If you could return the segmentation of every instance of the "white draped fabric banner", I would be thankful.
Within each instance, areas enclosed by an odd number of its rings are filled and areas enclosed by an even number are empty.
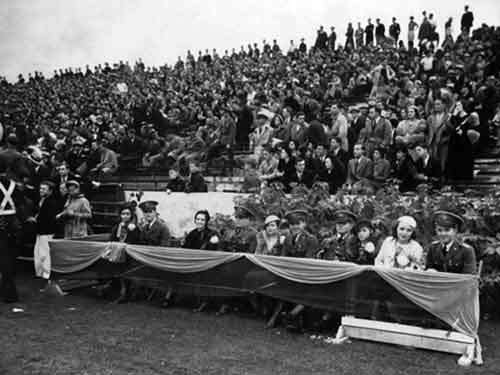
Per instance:
[[[117,243],[69,240],[55,240],[50,242],[52,270],[59,273],[72,273],[84,270],[98,260],[103,258],[109,260],[121,258],[118,252],[125,252],[131,257],[142,264],[160,270],[177,273],[192,273],[205,271],[223,264],[229,263],[245,257],[254,264],[278,276],[294,282],[308,284],[324,284],[337,282],[358,275],[367,270],[374,271],[401,294],[420,307],[441,319],[460,332],[478,339],[479,313],[479,300],[478,277],[474,275],[418,271],[407,271],[389,268],[370,266],[362,266],[351,263],[311,259],[267,256],[241,253],[234,253],[176,248],[155,247]]]

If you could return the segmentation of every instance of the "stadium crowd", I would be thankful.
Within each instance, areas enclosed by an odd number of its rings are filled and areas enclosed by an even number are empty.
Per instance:
[[[172,66],[146,67],[140,59],[133,67],[126,63],[55,71],[50,79],[37,72],[12,84],[3,79],[0,83],[1,128],[0,172],[7,172],[7,178],[0,181],[3,194],[16,202],[17,216],[23,216],[24,205],[17,200],[11,178],[17,181],[18,189],[37,203],[24,214],[24,220],[36,223],[35,274],[47,281],[50,277],[50,254],[48,242],[55,236],[71,238],[87,236],[87,221],[92,215],[90,204],[82,193],[104,177],[139,163],[145,168],[169,171],[169,191],[206,191],[201,168],[202,162],[224,157],[232,167],[242,161],[247,191],[279,181],[287,191],[299,185],[310,187],[317,181],[327,182],[332,194],[342,187],[353,192],[374,192],[392,180],[402,192],[414,190],[421,182],[439,186],[451,180],[472,178],[474,152],[489,143],[500,127],[500,94],[498,84],[500,64],[500,29],[484,25],[472,31],[473,15],[466,9],[458,38],[453,41],[450,18],[441,44],[432,14],[424,14],[419,26],[411,16],[407,44],[399,40],[400,26],[394,18],[387,34],[379,19],[363,28],[348,26],[345,46],[338,45],[334,27],[329,34],[320,26],[314,45],[308,48],[304,39],[283,50],[275,40],[218,54],[216,50],[189,54]],[[285,221],[274,215],[267,217],[250,250],[257,254],[327,259],[400,268],[465,273],[476,273],[475,250],[456,240],[464,220],[454,212],[435,212],[436,232],[440,239],[424,251],[415,238],[417,223],[413,217],[400,216],[392,233],[378,233],[371,223],[344,209],[335,213],[335,238],[324,244],[307,231],[307,215],[300,211],[288,213]],[[119,223],[112,230],[109,240],[167,247],[171,240],[168,228],[156,212],[154,201],[140,204],[144,219],[139,222],[132,207],[122,207]],[[210,214],[202,210],[194,215],[196,228],[185,237],[183,247],[193,249],[219,250],[219,234],[209,228]],[[1,252],[2,296],[6,302],[16,301],[13,252]],[[281,301],[272,301],[273,309],[268,325],[273,326],[280,315],[287,325],[295,326],[305,306],[285,306]],[[0,217],[0,240],[6,249],[15,230],[12,209]],[[130,287],[121,279],[121,301],[126,300]],[[164,300],[165,307],[173,301],[170,290]],[[249,151],[241,161],[236,157],[242,150]],[[329,320],[328,312],[320,320]],[[200,311],[208,301],[202,300]]]
[[[420,26],[410,17],[407,42],[398,39],[402,28],[394,18],[387,32],[379,19],[363,28],[359,22],[356,31],[349,23],[344,46],[338,44],[335,28],[328,34],[321,26],[314,44],[308,48],[304,39],[285,48],[280,47],[277,41],[256,43],[219,54],[216,50],[199,51],[196,57],[190,52],[173,66],[147,67],[140,59],[132,67],[128,62],[54,71],[52,79],[39,72],[19,77],[16,83],[0,82],[1,123],[0,138],[5,147],[23,152],[28,158],[28,167],[14,169],[32,184],[53,176],[58,166],[64,163],[76,177],[91,181],[135,167],[168,171],[172,179],[172,191],[206,191],[202,176],[203,166],[220,160],[231,167],[243,165],[247,191],[274,181],[281,181],[287,190],[296,184],[310,185],[317,180],[329,182],[333,193],[342,185],[357,192],[373,191],[388,181],[396,181],[402,191],[413,190],[419,183],[426,182],[437,186],[449,180],[472,179],[474,152],[498,138],[500,93],[498,88],[500,29],[484,24],[472,31],[473,15],[467,8],[461,21],[461,32],[455,41],[452,35],[452,18],[447,21],[441,42],[433,15],[423,12]],[[250,150],[252,157],[239,158],[240,150]]]

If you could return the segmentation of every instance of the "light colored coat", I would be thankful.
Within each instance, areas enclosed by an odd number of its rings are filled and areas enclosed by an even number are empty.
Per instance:
[[[87,220],[92,217],[91,209],[89,201],[81,194],[74,198],[70,198],[65,205],[64,216],[65,223],[64,230],[64,238],[80,238],[88,235],[88,227]]]

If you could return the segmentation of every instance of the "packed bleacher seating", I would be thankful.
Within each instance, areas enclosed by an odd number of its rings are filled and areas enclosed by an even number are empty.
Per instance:
[[[473,159],[478,152],[500,140],[498,123],[500,95],[498,88],[500,29],[484,24],[472,31],[468,15],[462,20],[460,35],[453,41],[450,19],[446,24],[444,38],[440,41],[433,15],[425,14],[420,26],[411,18],[407,43],[399,40],[400,26],[394,18],[387,36],[381,20],[356,29],[349,27],[345,46],[338,45],[334,27],[329,36],[321,26],[314,44],[309,48],[303,39],[282,49],[275,40],[220,53],[207,50],[196,57],[190,52],[173,66],[147,67],[140,59],[132,66],[127,62],[56,70],[50,79],[38,71],[13,83],[2,80],[0,87],[2,142],[25,153],[29,158],[27,169],[31,183],[51,176],[63,161],[77,177],[95,181],[114,174],[141,169],[173,175],[172,191],[206,191],[201,175],[210,173],[210,166],[222,165],[224,174],[243,174],[248,191],[279,180],[288,190],[295,184],[311,185],[315,181],[327,181],[333,193],[342,186],[356,192],[373,192],[389,181],[397,183],[403,191],[413,190],[423,181],[437,187],[451,180],[473,179]]]

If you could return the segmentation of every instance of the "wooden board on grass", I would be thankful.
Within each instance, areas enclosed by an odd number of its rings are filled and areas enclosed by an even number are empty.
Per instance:
[[[353,318],[355,317],[342,317],[342,327],[344,331],[344,335],[353,338],[387,343],[450,353],[462,354],[466,352],[468,346],[474,345],[474,338],[457,332],[434,329],[429,329],[408,325]]]

